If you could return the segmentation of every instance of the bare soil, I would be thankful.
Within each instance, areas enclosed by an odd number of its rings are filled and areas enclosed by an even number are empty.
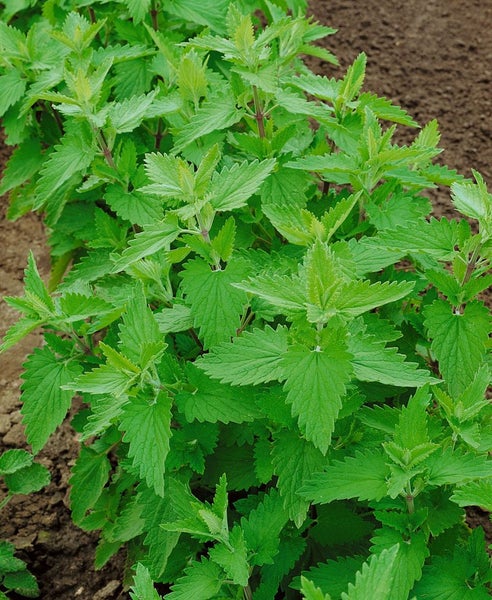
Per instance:
[[[481,0],[408,0],[402,3],[391,0],[311,0],[311,14],[322,23],[338,29],[338,34],[327,39],[325,45],[340,58],[342,73],[362,50],[369,56],[365,89],[385,96],[406,109],[421,125],[437,117],[442,132],[443,162],[469,177],[472,168],[479,170],[492,188],[492,4]],[[101,571],[95,572],[92,565],[97,538],[71,526],[67,500],[69,470],[77,454],[77,443],[75,435],[67,422],[52,438],[39,459],[51,469],[52,483],[44,490],[28,497],[20,496],[10,503],[0,516],[0,538],[12,540],[39,579],[42,599],[121,600],[129,595],[120,586],[124,560],[122,553]],[[5,219],[7,199],[3,198],[1,206],[0,227],[0,296],[21,294],[23,272],[29,250],[33,251],[43,277],[49,274],[49,255],[40,218],[29,215],[12,224]],[[13,447],[26,447],[19,410],[20,375],[25,357],[40,340],[39,335],[34,334],[0,358],[0,451]],[[455,216],[448,194],[442,189],[433,194],[435,213]],[[492,530],[489,516],[478,509],[469,510],[469,525],[481,524],[488,532],[488,537],[492,542]],[[16,314],[3,302],[0,306],[0,336],[16,320]],[[310,64],[316,71],[330,76],[337,73],[331,65],[315,61]],[[0,144],[0,166],[5,163],[9,150]]]

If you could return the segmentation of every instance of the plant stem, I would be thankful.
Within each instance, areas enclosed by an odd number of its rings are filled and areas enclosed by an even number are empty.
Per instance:
[[[150,12],[153,30],[158,31],[158,9],[155,2],[152,2],[152,7]]]
[[[472,275],[480,254],[482,248],[482,244],[479,244],[475,249],[467,266],[467,268],[462,281],[461,284],[462,287],[467,284]]]
[[[414,514],[415,510],[414,499],[414,493],[413,491],[410,483],[408,483],[406,487],[406,489],[405,494],[406,492],[405,498],[407,506],[408,513],[410,514]]]
[[[264,117],[263,108],[259,96],[258,91],[256,86],[253,86],[253,94],[255,109],[255,118],[257,123],[258,129],[258,133],[260,138],[265,138]]]
[[[253,598],[253,596],[251,588],[248,584],[247,586],[243,588],[243,592],[244,598],[246,600],[252,600]]]
[[[155,134],[155,146],[156,150],[159,150],[163,136],[163,123],[161,118],[159,118],[158,123],[157,130]]]
[[[6,506],[13,496],[13,494],[9,493],[8,494],[0,503],[0,510],[4,508]]]
[[[97,141],[101,150],[102,151],[106,161],[110,167],[116,171],[117,169],[116,165],[113,158],[111,151],[108,145],[103,131],[94,127],[93,126],[93,130],[96,136]]]

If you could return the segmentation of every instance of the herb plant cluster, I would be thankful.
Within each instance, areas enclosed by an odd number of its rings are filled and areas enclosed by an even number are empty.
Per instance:
[[[406,111],[362,89],[367,58],[361,53],[340,79],[315,75],[302,60],[310,54],[336,65],[335,56],[314,42],[335,32],[307,18],[303,0],[174,0],[170,1],[14,0],[5,3],[0,24],[0,112],[8,144],[16,146],[0,184],[0,193],[10,192],[9,216],[14,219],[31,210],[44,213],[54,265],[49,285],[40,278],[33,255],[28,258],[24,296],[5,299],[22,314],[3,340],[4,351],[35,328],[43,327],[46,341],[25,362],[22,411],[27,440],[36,455],[67,415],[75,394],[84,402],[71,423],[80,436],[80,453],[70,477],[72,520],[86,531],[101,531],[94,563],[101,568],[124,544],[128,552],[127,582],[133,600],[276,599],[483,600],[490,597],[492,572],[481,528],[471,532],[464,523],[464,506],[477,505],[492,511],[492,410],[488,399],[490,312],[479,296],[492,283],[492,197],[478,172],[472,181],[433,161],[440,152],[437,122],[419,128]],[[425,189],[448,186],[459,219],[433,218]],[[416,130],[413,142],[403,146],[394,140],[398,125]]]

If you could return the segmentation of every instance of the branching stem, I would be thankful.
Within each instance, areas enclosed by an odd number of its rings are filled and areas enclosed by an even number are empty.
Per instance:
[[[94,127],[93,126],[93,130],[96,136],[97,141],[106,161],[110,167],[116,171],[117,169],[116,165],[113,158],[111,150],[108,145],[103,131]]]

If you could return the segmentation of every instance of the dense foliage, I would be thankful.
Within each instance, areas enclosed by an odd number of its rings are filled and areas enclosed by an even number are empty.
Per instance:
[[[100,568],[125,544],[128,556],[128,582],[133,600],[156,600],[161,595],[172,600],[305,598],[309,600],[489,599],[492,571],[481,528],[470,532],[464,522],[464,506],[475,505],[492,510],[492,410],[488,400],[490,312],[479,296],[491,283],[492,198],[478,172],[474,182],[433,161],[440,151],[437,122],[419,128],[406,111],[362,89],[366,60],[362,53],[340,79],[315,75],[302,60],[310,54],[336,65],[335,57],[314,42],[335,32],[306,18],[303,0],[171,1],[12,0],[5,3],[0,24],[0,107],[7,143],[16,146],[0,184],[0,193],[9,192],[11,219],[33,210],[44,213],[54,263],[48,286],[40,278],[33,255],[29,257],[23,297],[5,299],[23,315],[4,337],[3,351],[34,329],[43,327],[46,341],[25,362],[22,411],[27,440],[36,455],[66,416],[76,393],[84,402],[71,423],[80,435],[80,453],[70,482],[73,521],[87,531],[101,531],[95,561]],[[460,220],[435,219],[425,189],[447,186]],[[416,130],[410,145],[397,144],[397,125]]]

